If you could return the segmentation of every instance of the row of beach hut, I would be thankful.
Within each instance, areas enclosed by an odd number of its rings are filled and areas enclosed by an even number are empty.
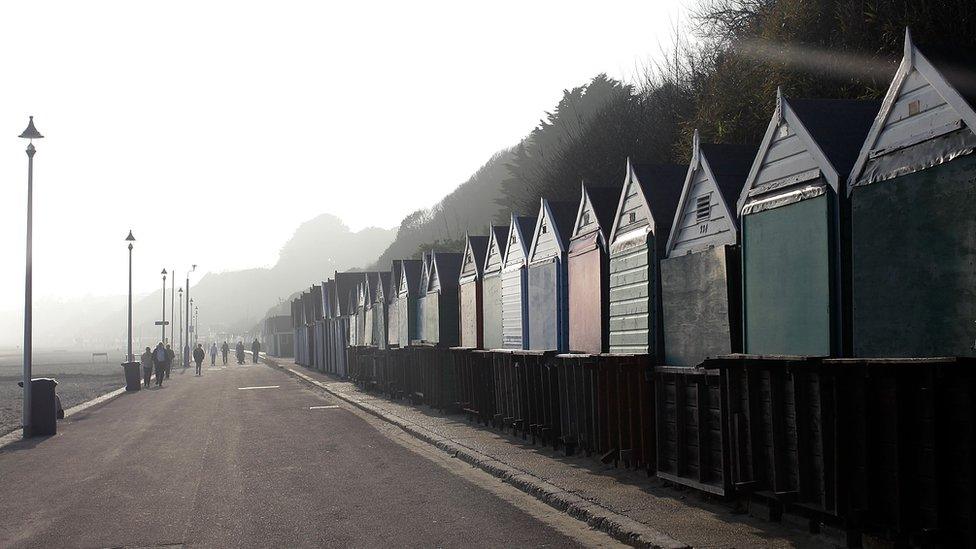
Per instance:
[[[859,547],[858,533],[895,541],[897,546],[976,547],[976,368],[976,72],[922,55],[906,32],[904,56],[883,101],[797,100],[779,93],[763,141],[755,146],[706,143],[695,133],[687,166],[626,162],[624,179],[617,185],[582,184],[577,201],[542,199],[535,215],[512,214],[507,225],[492,225],[485,235],[467,235],[463,251],[430,251],[418,259],[395,260],[384,272],[338,272],[291,302],[296,363],[353,380],[368,390],[446,410],[465,412],[471,420],[631,466],[643,467],[661,479],[711,495],[767,505],[772,518],[788,512],[809,521],[812,533],[829,525],[846,531],[850,545]]]
[[[628,161],[622,185],[582,184],[579,201],[543,199],[534,215],[512,214],[508,226],[491,226],[486,236],[468,236],[463,252],[427,252],[422,259],[395,260],[385,272],[341,273],[309,291],[296,311],[304,322],[351,314],[349,344],[383,347],[419,343],[489,349],[526,349],[584,353],[648,354],[659,364],[695,366],[708,357],[740,352],[755,355],[906,357],[972,355],[976,331],[976,186],[974,85],[958,67],[933,64],[906,37],[904,57],[884,101],[790,99],[778,92],[768,128],[759,146],[704,143],[695,135],[688,165],[650,165]]]

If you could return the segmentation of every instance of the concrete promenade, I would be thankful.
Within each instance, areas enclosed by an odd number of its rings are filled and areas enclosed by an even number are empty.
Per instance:
[[[60,424],[58,436],[17,442],[0,449],[0,547],[116,547],[203,546],[207,547],[396,546],[498,547],[503,546],[615,546],[615,541],[484,473],[451,458],[382,421],[367,415],[282,371],[263,365],[206,369],[202,378],[176,370],[162,388],[126,394],[80,412]]]
[[[773,523],[749,515],[746,509],[733,509],[723,503],[705,500],[695,492],[667,487],[644,472],[616,468],[585,456],[566,457],[562,452],[531,444],[516,436],[479,426],[458,415],[445,415],[425,407],[419,407],[362,391],[355,384],[296,365],[289,359],[272,359],[279,367],[338,398],[352,403],[458,458],[467,461],[577,517],[610,532],[618,538],[637,545],[709,547],[836,547],[843,541],[842,537],[814,536],[804,531],[801,524]]]

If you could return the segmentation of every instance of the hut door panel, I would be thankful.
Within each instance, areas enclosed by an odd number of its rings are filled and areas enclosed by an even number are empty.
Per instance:
[[[401,295],[396,304],[398,311],[398,338],[400,346],[407,346],[414,335],[411,332],[411,328],[415,328],[415,319],[412,315],[411,306],[411,300],[407,297]]]
[[[516,269],[502,272],[502,313],[503,347],[513,349],[523,349],[523,332],[524,310],[523,302],[524,282],[524,269]]]
[[[829,356],[831,352],[831,297],[829,195],[823,196],[744,216],[743,223],[743,267],[745,324],[744,329],[744,352],[755,354]]]
[[[601,286],[602,277],[605,275],[601,249],[595,248],[587,252],[572,255],[568,258],[569,324],[569,349],[574,352],[591,353],[603,353],[605,323],[603,301],[606,297]]]
[[[694,253],[665,259],[661,263],[665,364],[677,366],[696,366],[707,357],[733,353],[730,326],[730,304],[727,248],[723,246]]]
[[[364,345],[372,345],[374,340],[375,331],[374,326],[373,309],[365,310],[364,331]]]
[[[972,154],[938,166],[890,180],[856,188],[852,196],[853,226],[853,335],[854,353],[856,357],[974,356],[973,344],[976,339],[976,186],[976,155]]]
[[[389,346],[394,346],[398,345],[400,328],[399,325],[399,301],[394,301],[387,305],[387,341]]]
[[[461,341],[460,343],[462,347],[478,347],[477,334],[478,325],[477,320],[478,305],[476,288],[477,283],[473,281],[460,285],[460,317]]]
[[[440,339],[439,299],[440,295],[436,293],[431,293],[424,297],[424,342],[438,343]]]
[[[425,340],[425,324],[426,320],[425,307],[426,296],[417,297],[416,304],[416,313],[415,340]]]
[[[501,274],[484,278],[483,285],[483,298],[482,302],[483,312],[484,348],[489,349],[498,349],[503,347],[502,326],[502,279]]]
[[[538,265],[530,266],[528,270],[529,302],[529,348],[537,350],[558,350],[558,308],[556,270],[557,262],[547,262]]]
[[[610,259],[610,282],[609,286],[610,306],[609,319],[610,341],[610,352],[626,354],[633,353],[648,353],[650,348],[649,316],[648,312],[655,309],[649,291],[653,284],[653,271],[648,268],[650,248],[646,243],[613,254]]]

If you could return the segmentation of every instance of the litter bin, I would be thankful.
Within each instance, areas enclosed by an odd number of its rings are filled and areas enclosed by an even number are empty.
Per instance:
[[[141,376],[141,366],[140,362],[127,362],[122,364],[124,371],[126,386],[126,391],[140,391],[142,381]]]
[[[48,436],[57,434],[58,403],[55,394],[56,380],[49,378],[33,378],[31,385],[31,424],[30,436]],[[19,386],[23,387],[23,382],[18,382]]]

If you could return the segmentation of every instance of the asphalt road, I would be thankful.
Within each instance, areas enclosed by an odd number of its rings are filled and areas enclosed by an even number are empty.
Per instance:
[[[134,547],[182,545],[217,547],[375,546],[521,547],[614,545],[608,537],[552,510],[481,472],[440,454],[306,386],[284,373],[262,365],[204,371],[202,378],[175,372],[162,388],[127,394],[61,423],[56,437],[19,442],[0,451],[0,547]]]

